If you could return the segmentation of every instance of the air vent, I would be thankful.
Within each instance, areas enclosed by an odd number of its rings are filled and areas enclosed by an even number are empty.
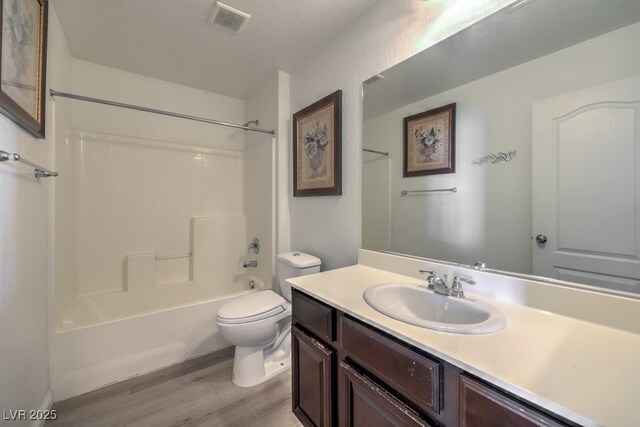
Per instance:
[[[208,20],[211,23],[233,32],[237,34],[241,33],[251,16],[219,1],[216,1]]]

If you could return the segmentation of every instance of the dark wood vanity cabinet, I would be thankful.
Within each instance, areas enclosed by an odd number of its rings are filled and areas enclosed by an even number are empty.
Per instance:
[[[411,346],[294,289],[293,294],[292,363],[293,412],[305,426],[375,427],[394,426],[532,427],[544,426],[549,427],[568,426],[555,418],[477,379],[456,367]]]

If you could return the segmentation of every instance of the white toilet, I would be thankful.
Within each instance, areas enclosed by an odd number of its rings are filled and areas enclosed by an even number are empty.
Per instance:
[[[224,305],[218,312],[216,322],[222,336],[230,343],[236,346],[234,360],[232,381],[237,385],[243,387],[252,387],[289,368],[291,348],[290,340],[291,318],[291,288],[286,279],[320,272],[321,261],[317,257],[300,252],[290,252],[277,255],[279,284],[282,296],[270,290],[261,291],[238,298]]]

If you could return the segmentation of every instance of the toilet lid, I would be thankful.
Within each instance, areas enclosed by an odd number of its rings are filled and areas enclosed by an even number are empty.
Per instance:
[[[242,323],[244,322],[258,320],[276,315],[285,311],[286,307],[286,300],[281,296],[270,290],[266,290],[240,297],[224,305],[218,312],[218,320],[224,323]]]

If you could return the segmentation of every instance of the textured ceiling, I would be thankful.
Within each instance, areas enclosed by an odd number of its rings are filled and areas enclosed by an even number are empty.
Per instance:
[[[239,98],[244,98],[272,73],[279,69],[285,71],[293,64],[309,56],[318,48],[344,30],[368,8],[379,0],[224,0],[228,4],[253,16],[239,36],[206,22],[215,0],[52,0],[74,57],[127,71]]]

